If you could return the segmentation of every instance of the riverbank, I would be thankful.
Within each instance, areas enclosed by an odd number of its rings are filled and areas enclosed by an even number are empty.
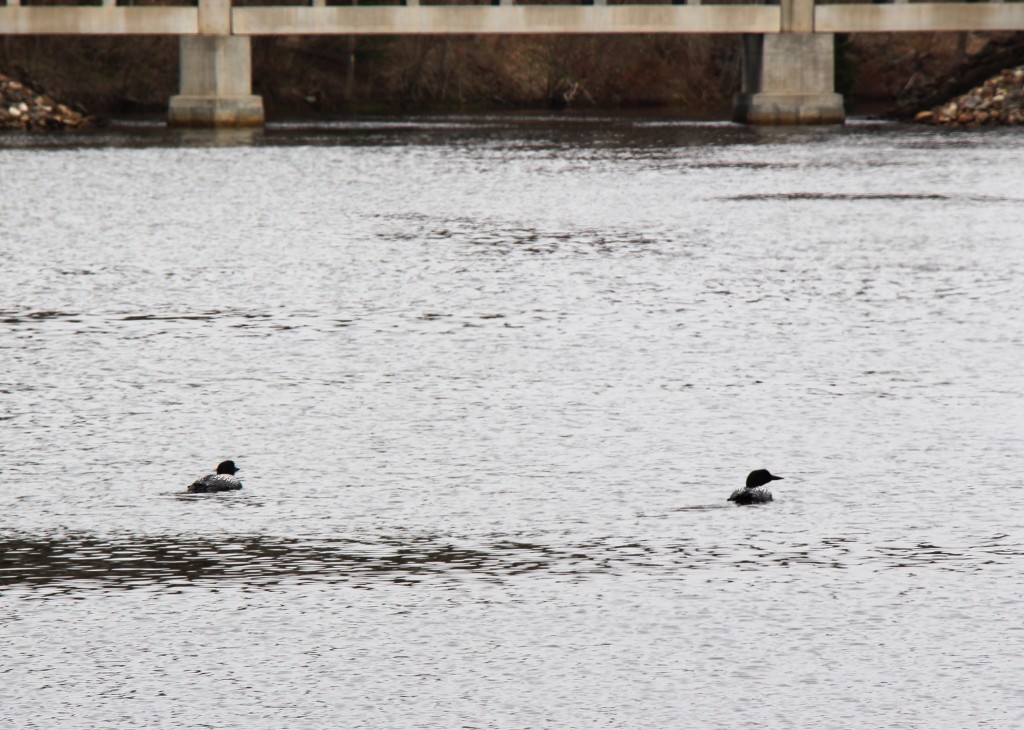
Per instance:
[[[853,110],[870,108],[871,114],[909,121],[922,111],[945,103],[977,86],[1000,71],[1024,64],[1024,33],[941,33],[863,34],[837,37],[837,89],[846,96],[848,107]]]
[[[483,111],[524,109],[668,107],[727,115],[740,78],[741,58],[739,37],[646,35],[620,36],[301,37],[297,36],[254,38],[252,45],[253,92],[261,96],[269,119],[304,115],[424,111]],[[84,37],[10,37],[0,44],[0,68],[19,80],[102,116],[165,112],[169,98],[178,91],[178,43],[176,38]]]
[[[0,129],[45,130],[88,127],[94,123],[93,119],[19,82],[0,73]]]
[[[916,115],[915,120],[922,123],[957,126],[976,126],[989,124],[1010,125],[1024,124],[1024,65],[1013,69],[1007,69],[969,92],[931,110],[925,110]]]
[[[739,90],[742,66],[739,36],[639,35],[635,36],[273,37],[253,38],[253,92],[262,96],[268,119],[298,118],[359,113],[458,112],[546,109],[662,109],[689,116],[729,118],[733,95]],[[907,119],[965,92],[1000,70],[1024,64],[1024,33],[909,33],[905,34],[853,34],[836,36],[836,90],[845,96],[848,113]],[[178,43],[176,38],[86,37],[8,37],[0,46],[0,68],[22,83],[102,117],[144,113],[165,114],[168,100],[178,89]]]

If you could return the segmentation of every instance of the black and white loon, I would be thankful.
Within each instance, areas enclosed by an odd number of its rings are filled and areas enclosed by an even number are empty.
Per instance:
[[[782,477],[772,475],[767,469],[759,469],[753,471],[748,475],[745,488],[733,492],[728,499],[739,505],[745,505],[765,503],[773,501],[771,492],[763,487],[772,481],[782,479]]]
[[[207,493],[236,490],[242,489],[242,484],[239,479],[234,476],[240,470],[232,460],[222,461],[217,467],[216,473],[207,475],[197,480],[188,487],[188,493]]]

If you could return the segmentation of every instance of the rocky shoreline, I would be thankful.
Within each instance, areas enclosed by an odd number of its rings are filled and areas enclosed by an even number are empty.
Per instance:
[[[15,80],[0,74],[0,129],[47,130],[56,130],[72,128],[83,128],[92,126],[94,120],[47,96],[39,93]]]
[[[1005,70],[968,92],[930,110],[922,111],[915,116],[915,122],[928,124],[958,126],[1003,125],[1015,125],[1024,124],[1024,65]]]

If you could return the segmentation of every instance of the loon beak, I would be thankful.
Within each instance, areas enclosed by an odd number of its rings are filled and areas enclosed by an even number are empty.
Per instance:
[[[771,480],[781,480],[784,478],[780,476],[776,476],[772,475],[771,478]]]

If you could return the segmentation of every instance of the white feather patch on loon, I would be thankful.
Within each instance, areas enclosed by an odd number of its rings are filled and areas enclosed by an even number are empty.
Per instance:
[[[220,463],[215,474],[209,474],[197,480],[188,487],[188,493],[212,493],[216,492],[238,490],[242,489],[242,484],[238,478],[234,476],[240,470],[235,466],[234,462],[229,460]]]

